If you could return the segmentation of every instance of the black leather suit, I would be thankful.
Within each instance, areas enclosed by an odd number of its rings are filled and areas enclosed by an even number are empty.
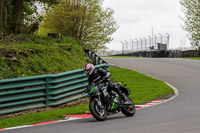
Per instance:
[[[118,93],[119,95],[123,95],[122,94],[121,90],[117,87],[115,87],[112,83],[109,78],[110,74],[110,73],[101,68],[97,69],[95,69],[92,74],[88,76],[89,85],[93,82],[97,82],[103,79],[106,80],[104,81],[109,83],[108,89],[111,89]]]

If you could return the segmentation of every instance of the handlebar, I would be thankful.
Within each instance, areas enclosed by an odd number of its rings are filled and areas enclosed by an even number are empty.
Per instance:
[[[98,84],[104,81],[106,79],[103,79],[101,80],[96,83],[94,82],[96,81],[91,82],[93,83],[85,89],[84,92],[87,93],[90,86],[94,84]],[[100,76],[99,75],[99,77],[100,77]],[[96,79],[97,79],[97,78],[96,77]]]
[[[98,76],[97,78],[92,81],[94,82],[98,81],[101,77],[102,76]]]

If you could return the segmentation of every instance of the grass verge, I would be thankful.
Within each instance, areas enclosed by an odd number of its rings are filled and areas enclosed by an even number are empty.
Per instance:
[[[102,56],[105,57],[118,58],[143,58],[145,57],[141,57],[129,56]]]
[[[112,78],[115,82],[116,81],[122,82],[128,84],[127,86],[131,91],[132,92],[130,96],[136,104],[140,104],[149,101],[161,98],[162,97],[171,94],[173,94],[173,90],[163,82],[147,76],[139,73],[132,70],[114,67],[110,67],[110,71],[112,75],[111,79]],[[63,119],[63,115],[72,114],[79,114],[84,113],[84,112],[89,110],[89,105],[87,104],[83,104],[75,107],[62,108],[54,110],[44,112],[29,114],[12,118],[4,119],[0,120],[0,129],[10,127],[33,124],[43,122],[57,120]]]
[[[185,57],[182,59],[189,59],[200,60],[200,57]]]
[[[171,95],[174,93],[172,89],[163,82],[161,81],[145,75],[132,70],[128,69],[113,67],[110,70],[112,77],[113,80],[116,81],[122,82],[122,84],[128,84],[127,86],[131,91],[130,98],[137,104],[145,103],[145,102],[157,99],[164,98],[169,95]]]
[[[54,110],[37,113],[34,113],[21,116],[14,117],[12,118],[4,119],[0,120],[0,129],[4,128],[17,126],[28,125],[36,123],[44,122],[49,121],[59,120],[63,119],[63,115],[70,114],[80,114],[85,112],[83,111],[89,110],[89,105],[88,104],[84,104],[74,107],[62,108]]]

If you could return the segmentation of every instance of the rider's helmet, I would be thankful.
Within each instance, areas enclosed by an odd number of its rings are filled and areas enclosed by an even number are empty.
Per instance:
[[[94,65],[90,63],[88,64],[86,64],[84,69],[87,75],[91,75],[95,69]]]

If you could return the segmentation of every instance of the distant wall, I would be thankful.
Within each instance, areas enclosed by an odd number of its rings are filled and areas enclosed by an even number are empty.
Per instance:
[[[186,51],[174,50],[169,51],[162,50],[158,51],[142,51],[130,53],[122,54],[117,54],[112,56],[129,56],[144,57],[155,58],[166,57],[175,58],[190,57],[200,57],[200,50],[190,50]]]

